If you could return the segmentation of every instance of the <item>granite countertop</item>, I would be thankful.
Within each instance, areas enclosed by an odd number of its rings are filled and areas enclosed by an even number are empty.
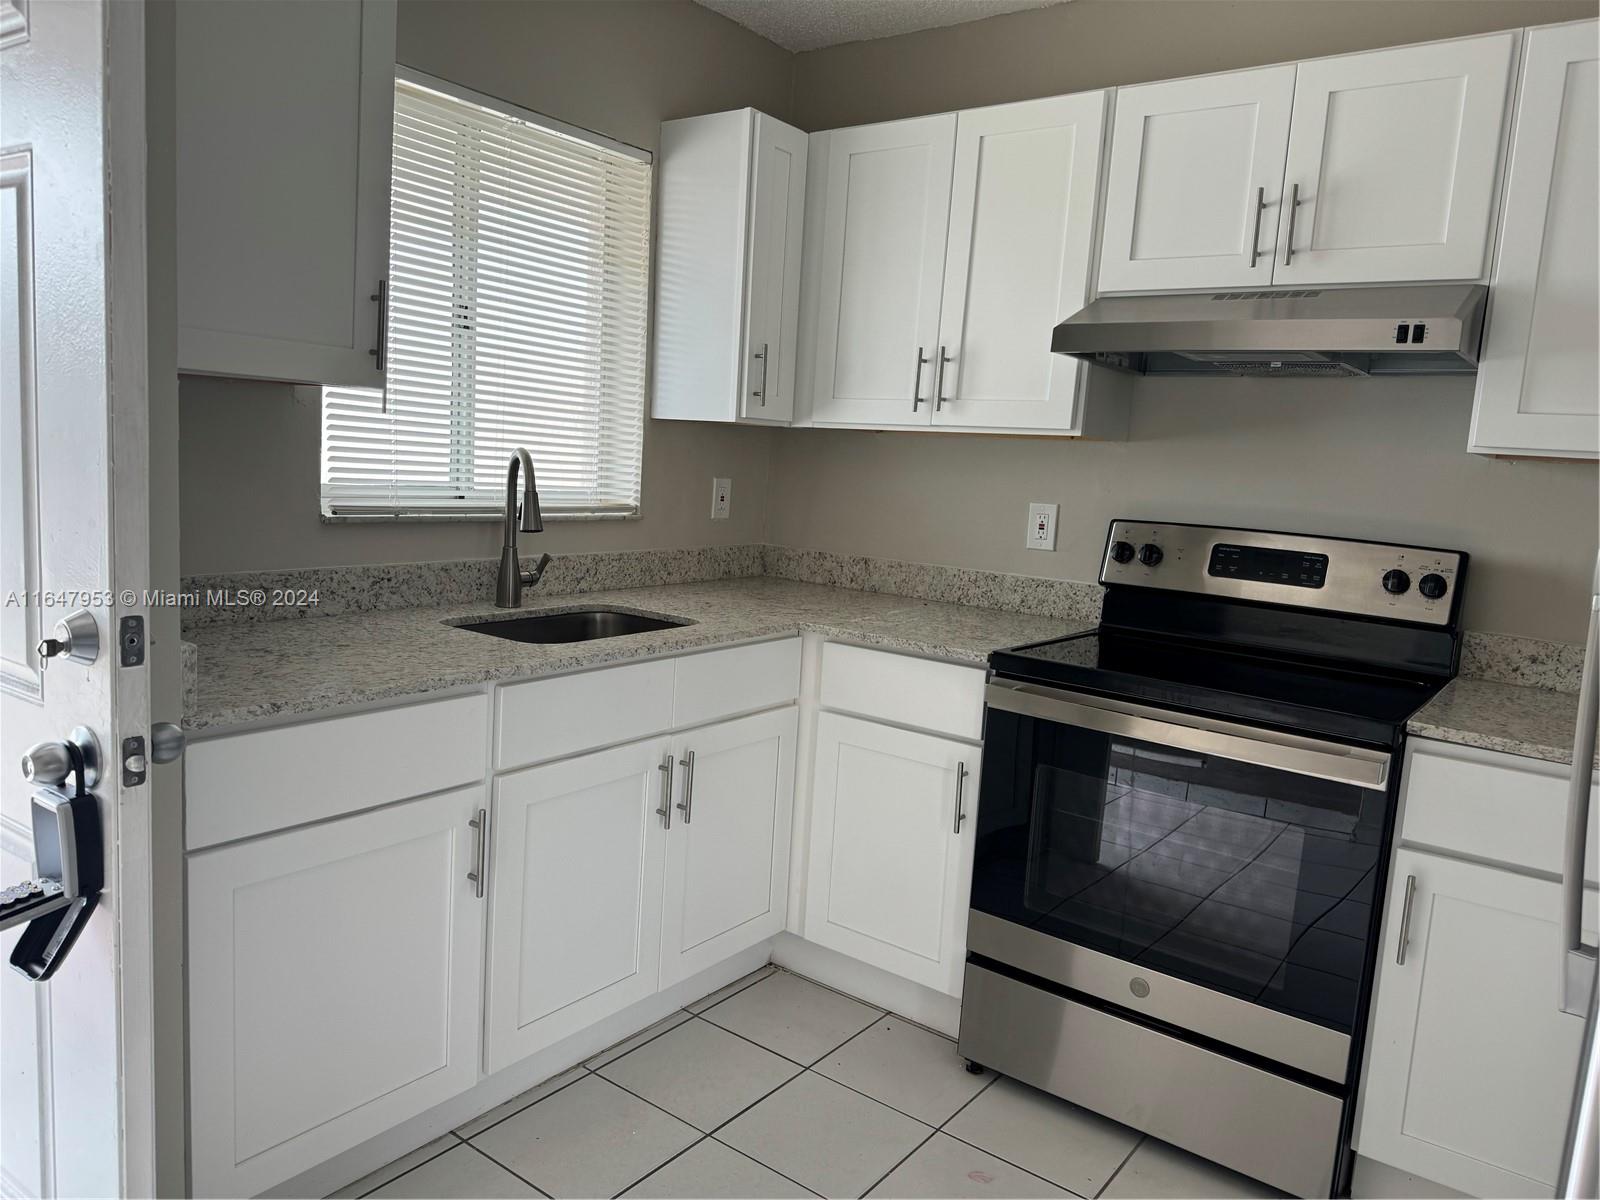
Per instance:
[[[462,622],[509,616],[486,599],[480,603],[222,625],[196,630],[185,636],[196,645],[198,675],[194,706],[183,722],[190,731],[214,730],[287,715],[311,714],[492,681],[508,681],[562,673],[643,657],[801,632],[815,632],[862,644],[965,663],[984,664],[992,650],[1064,635],[1082,626],[1076,621],[763,577],[742,578],[547,597],[527,596],[518,615],[603,608],[687,618],[694,624],[640,634],[576,643],[542,645],[515,642],[451,627]]]
[[[1408,731],[1414,735],[1560,763],[1570,763],[1577,716],[1578,698],[1576,694],[1469,678],[1456,678],[1408,722]],[[1596,766],[1600,768],[1600,754],[1596,754]]]

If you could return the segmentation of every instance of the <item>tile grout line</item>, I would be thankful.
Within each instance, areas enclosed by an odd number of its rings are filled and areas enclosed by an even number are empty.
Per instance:
[[[702,1134],[689,1145],[680,1150],[627,1185],[614,1194],[613,1200],[624,1195],[630,1190],[638,1186],[697,1146],[709,1139],[710,1135]]]
[[[926,1136],[921,1139],[911,1150],[872,1183],[861,1193],[862,1198],[866,1196],[897,1170],[919,1150],[940,1133],[937,1128],[930,1128]]]
[[[814,1196],[821,1196],[817,1192],[766,1163],[720,1139],[712,1135],[709,1139],[738,1155],[775,1174]]]
[[[580,1063],[571,1068],[567,1068],[567,1071],[578,1069],[584,1073],[571,1080],[538,1099],[530,1102],[498,1119],[492,1123],[477,1131],[468,1137],[462,1137],[456,1130],[466,1125],[479,1118],[474,1118],[461,1124],[451,1131],[456,1136],[462,1140],[470,1144],[477,1137],[497,1127],[513,1117],[518,1115],[566,1090],[589,1075],[595,1073],[581,1063]],[[557,1072],[557,1074],[527,1090],[532,1091],[543,1086],[551,1080],[566,1072]],[[508,1100],[505,1104],[513,1102]],[[513,1097],[513,1101],[519,1097]],[[525,1092],[518,1095],[525,1095]],[[481,1117],[487,1114],[480,1114]]]
[[[468,1141],[463,1143],[471,1148],[475,1152],[496,1166],[504,1170],[534,1190],[540,1196],[549,1200],[550,1194],[537,1186],[533,1181],[524,1176],[509,1166],[490,1155],[482,1149]]]
[[[1142,1134],[1122,1161],[1096,1193],[1096,1200],[1104,1194],[1139,1149],[1149,1138],[1149,1134]]]
[[[360,1194],[363,1199],[384,1188],[455,1148],[455,1146],[448,1146],[436,1153],[431,1155],[403,1171]],[[460,1144],[459,1138],[456,1144]]]

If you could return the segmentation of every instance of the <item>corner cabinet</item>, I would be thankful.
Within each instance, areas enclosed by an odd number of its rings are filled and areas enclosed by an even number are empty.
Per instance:
[[[484,907],[471,878],[480,844],[474,823],[485,802],[481,785],[192,854],[188,864],[188,958],[191,1151],[194,1195],[254,1195],[311,1165],[430,1109],[476,1082]]]
[[[375,350],[382,341],[380,283],[387,275],[396,19],[396,0],[285,4],[264,0],[235,0],[229,3],[179,4],[176,15],[176,153],[178,371],[355,387],[382,387]]]
[[[947,995],[960,995],[976,825],[979,746],[825,711],[817,725],[804,937]]]
[[[807,166],[807,134],[752,108],[663,123],[658,164],[657,304],[654,337],[655,374],[652,413],[655,418],[786,425],[793,416],[802,238]]]
[[[1595,459],[1600,456],[1600,373],[1595,362],[1600,354],[1600,245],[1597,241],[1597,192],[1600,182],[1600,26],[1593,20],[1529,30],[1525,36],[1522,75],[1468,449],[1482,453]]]

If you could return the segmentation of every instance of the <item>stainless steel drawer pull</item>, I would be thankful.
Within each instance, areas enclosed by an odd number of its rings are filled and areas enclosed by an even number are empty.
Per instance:
[[[913,395],[913,412],[917,412],[921,402],[920,391],[922,372],[922,367],[930,361],[923,346],[917,346],[917,360],[914,378]]]
[[[1264,197],[1264,187],[1258,187],[1257,192],[1249,265],[1252,269],[1256,267],[1259,259],[1259,239],[1263,214],[1266,204]]]
[[[473,883],[476,897],[481,899],[485,893],[485,870],[487,849],[486,842],[487,810],[480,808],[468,826],[474,830],[473,868],[466,877]]]
[[[663,775],[661,795],[661,806],[654,810],[656,815],[662,818],[663,828],[670,829],[672,805],[671,795],[674,764],[674,757],[669,751],[662,763],[658,765],[658,769]]]
[[[1286,250],[1284,265],[1291,265],[1294,245],[1294,238],[1297,210],[1300,203],[1299,194],[1299,186],[1297,182],[1292,188],[1286,240]]]
[[[688,750],[685,758],[679,760],[685,771],[682,801],[677,806],[683,814],[683,821],[685,825],[692,822],[692,813],[695,755],[694,750]]]
[[[762,364],[760,388],[752,391],[752,396],[760,400],[762,406],[766,405],[766,398],[768,371],[769,343],[763,343],[760,351],[752,355],[753,358],[759,360]]]
[[[955,812],[953,832],[959,835],[966,816],[963,804],[965,779],[968,772],[964,762],[957,763],[956,785]]]
[[[934,392],[935,406],[935,411],[940,411],[946,400],[943,387],[945,372],[945,366],[954,360],[946,352],[946,347],[940,346],[935,378]]]
[[[1396,965],[1405,965],[1409,939],[1409,932],[1413,899],[1416,885],[1416,876],[1412,874],[1407,876],[1401,912],[1396,955]]]

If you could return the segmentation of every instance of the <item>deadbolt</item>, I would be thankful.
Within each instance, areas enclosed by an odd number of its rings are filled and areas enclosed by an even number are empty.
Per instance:
[[[47,668],[49,658],[64,655],[71,661],[84,665],[91,665],[98,656],[99,646],[98,628],[94,616],[86,609],[80,609],[57,621],[52,636],[42,639],[37,646],[41,671]]]

